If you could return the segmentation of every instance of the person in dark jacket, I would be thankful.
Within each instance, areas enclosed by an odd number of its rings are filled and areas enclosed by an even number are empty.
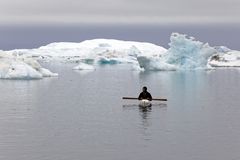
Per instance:
[[[146,99],[150,101],[152,101],[152,97],[150,93],[148,91],[147,93],[147,88],[145,85],[142,89],[142,91],[139,96],[138,99],[139,100]]]

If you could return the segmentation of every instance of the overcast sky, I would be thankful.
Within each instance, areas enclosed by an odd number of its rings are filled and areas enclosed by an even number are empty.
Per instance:
[[[97,23],[104,23],[102,24],[113,23],[113,24],[120,23],[135,23],[158,24],[181,23],[240,23],[240,0],[166,0],[0,0],[0,24],[68,24]]]

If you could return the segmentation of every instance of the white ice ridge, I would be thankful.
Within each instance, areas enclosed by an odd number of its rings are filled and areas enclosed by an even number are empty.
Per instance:
[[[209,64],[213,67],[240,67],[240,51],[236,51],[232,50],[234,51],[230,51],[220,54],[222,53],[219,53],[215,55],[213,55],[209,61]]]
[[[49,61],[74,62],[74,63],[83,62],[90,64],[106,64],[129,63],[137,63],[137,56],[141,55],[148,56],[157,57],[167,51],[165,48],[149,43],[138,42],[128,41],[124,41],[108,39],[95,39],[93,40],[88,40],[78,43],[63,42],[53,43],[36,49],[32,49],[28,50],[28,49],[15,50],[9,51],[16,55],[20,55],[24,54],[33,57],[37,58],[39,60],[48,62]]]
[[[49,70],[42,67],[41,66],[37,61],[31,58],[25,58],[22,56],[20,57],[14,56],[8,53],[1,51],[0,52],[0,79],[40,79],[44,77],[47,77],[58,76],[58,74],[50,72]]]
[[[170,38],[169,48],[168,50],[160,46],[154,44],[141,42],[126,41],[107,39],[98,39],[88,40],[78,43],[62,42],[54,43],[35,49],[26,49],[7,51],[12,54],[18,56],[24,55],[42,62],[53,62],[76,63],[80,64],[72,69],[93,69],[97,65],[108,64],[129,63],[132,65],[134,70],[182,70],[203,69],[212,67],[229,66],[239,66],[239,51],[233,51],[224,46],[216,47],[212,47],[205,43],[196,40],[192,37],[188,37],[187,35],[177,33],[173,33]],[[217,55],[220,59],[213,58],[211,57]],[[85,62],[88,66],[83,66]]]
[[[122,63],[129,63],[134,65],[136,69],[143,70],[139,66],[137,59],[138,56],[153,57],[159,57],[164,54],[167,50],[160,46],[154,44],[141,42],[126,41],[107,39],[96,39],[92,40],[88,40],[78,43],[60,42],[56,43],[52,43],[48,45],[40,47],[41,48],[27,50],[27,49],[8,51],[15,55],[23,55],[35,58],[41,62],[53,62],[76,63],[80,64],[72,69],[85,70],[94,69],[94,66],[90,67],[89,65],[117,64]],[[88,65],[83,66],[83,63],[88,64]]]

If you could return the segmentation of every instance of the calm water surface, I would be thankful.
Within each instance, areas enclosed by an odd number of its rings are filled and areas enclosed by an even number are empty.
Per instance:
[[[42,160],[121,160],[126,159],[143,160],[147,159],[152,160],[158,159],[169,160],[236,160],[240,159],[240,101],[239,97],[240,83],[240,69],[222,69],[214,71],[164,72],[152,72],[138,73],[130,70],[125,66],[104,66],[92,72],[80,71],[71,71],[72,66],[50,65],[50,69],[60,74],[59,78],[46,78],[42,80],[25,81],[17,80],[0,80],[0,160],[31,160],[35,159]],[[144,109],[138,107],[138,102],[122,100],[122,96],[137,96],[143,85],[147,85],[153,97],[166,97],[170,101],[166,103],[154,102],[152,108]]]

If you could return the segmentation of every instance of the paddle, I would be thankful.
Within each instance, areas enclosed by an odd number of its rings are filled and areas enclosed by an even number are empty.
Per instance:
[[[136,100],[138,100],[138,98],[130,97],[122,97],[122,99]],[[162,99],[154,98],[151,100],[162,101],[167,101],[167,99]]]

